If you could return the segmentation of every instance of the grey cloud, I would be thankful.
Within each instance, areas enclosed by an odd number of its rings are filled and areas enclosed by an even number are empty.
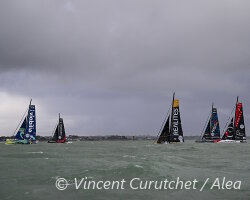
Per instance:
[[[170,102],[172,92],[176,90],[177,96],[181,99],[184,131],[188,134],[197,134],[206,117],[206,113],[212,101],[218,102],[218,107],[222,107],[221,119],[223,124],[227,117],[225,113],[231,106],[236,96],[240,95],[245,103],[246,120],[250,121],[248,103],[249,96],[248,92],[250,69],[250,41],[249,37],[250,29],[248,25],[250,18],[249,8],[250,2],[242,0],[238,1],[229,0],[217,1],[213,0],[191,1],[162,0],[146,1],[138,0],[134,1],[112,0],[104,1],[56,0],[50,1],[46,0],[36,1],[27,0],[19,1],[6,0],[0,2],[0,91],[8,94],[22,96],[28,99],[32,96],[44,108],[42,116],[47,117],[63,111],[71,121],[69,125],[70,130],[79,134],[102,134],[114,132],[119,132],[123,134],[138,133],[155,133],[159,127]],[[48,127],[41,125],[42,133],[48,132]],[[190,113],[200,117],[192,118]],[[41,123],[46,124],[46,119]]]

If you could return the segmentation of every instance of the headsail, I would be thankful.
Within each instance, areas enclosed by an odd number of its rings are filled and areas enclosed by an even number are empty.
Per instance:
[[[207,124],[207,126],[204,133],[202,137],[202,141],[209,140],[211,139],[211,134],[210,129],[211,125],[210,124],[210,119]]]
[[[160,135],[157,141],[158,144],[165,143],[166,141],[169,142],[169,123],[170,117],[169,115],[163,129],[162,130]]]
[[[232,116],[231,121],[226,130],[223,136],[222,135],[222,140],[235,140],[234,133],[234,125],[233,118]]]
[[[24,140],[26,131],[26,126],[27,122],[26,117],[25,117],[20,128],[19,129],[16,135],[15,136],[16,139],[19,140]]]
[[[58,128],[59,124],[57,124],[54,134],[52,139],[55,141],[58,139]]]

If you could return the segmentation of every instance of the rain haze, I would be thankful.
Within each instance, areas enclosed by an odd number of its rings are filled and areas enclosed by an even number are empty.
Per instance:
[[[223,129],[238,96],[243,103],[247,134],[250,121],[250,94],[249,90],[250,82],[250,0],[147,0],[71,0],[23,0],[19,1],[9,0],[1,0],[0,6],[0,135],[11,136],[27,108],[31,97],[36,106],[37,116],[37,135],[51,135],[60,112],[65,121],[66,134],[89,135],[157,135],[166,115],[172,100],[172,93],[176,91],[176,96],[180,101],[180,109],[184,135],[200,135],[211,108],[212,101],[218,109],[221,130]]]

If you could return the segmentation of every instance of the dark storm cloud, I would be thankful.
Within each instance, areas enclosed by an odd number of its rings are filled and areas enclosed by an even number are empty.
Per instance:
[[[212,101],[217,102],[222,123],[225,122],[237,95],[241,96],[245,104],[246,120],[250,120],[249,100],[250,96],[248,92],[250,71],[250,26],[249,1],[233,1],[227,0],[221,1],[209,0],[195,1],[172,1],[168,0],[146,1],[139,0],[133,1],[79,1],[56,0],[52,1],[43,0],[39,1],[28,0],[18,1],[7,0],[0,2],[0,91],[10,99],[13,95],[28,99],[32,96],[37,101],[41,108],[40,129],[43,135],[50,129],[45,124],[59,111],[64,113],[68,119],[70,131],[80,134],[99,134],[114,133],[129,134],[140,133],[155,134],[159,127],[168,109],[171,99],[171,94],[175,90],[181,101],[183,123],[185,134],[198,134],[209,110]]]

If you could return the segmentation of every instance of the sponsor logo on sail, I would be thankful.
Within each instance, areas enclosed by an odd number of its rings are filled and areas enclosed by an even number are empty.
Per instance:
[[[175,101],[174,99],[173,106],[175,108],[179,107],[179,100],[177,98]]]
[[[235,125],[237,129],[239,125],[239,123],[243,113],[242,110],[242,103],[238,103],[236,110],[236,118]]]
[[[180,142],[183,142],[183,138],[184,137],[180,136],[178,138]]]
[[[33,131],[34,127],[34,113],[35,112],[31,111],[29,117],[29,122],[28,126],[29,126],[28,132],[31,133]]]
[[[178,124],[179,124],[178,117],[179,112],[178,108],[174,108],[173,115],[173,134],[175,135],[179,135],[179,131]]]

